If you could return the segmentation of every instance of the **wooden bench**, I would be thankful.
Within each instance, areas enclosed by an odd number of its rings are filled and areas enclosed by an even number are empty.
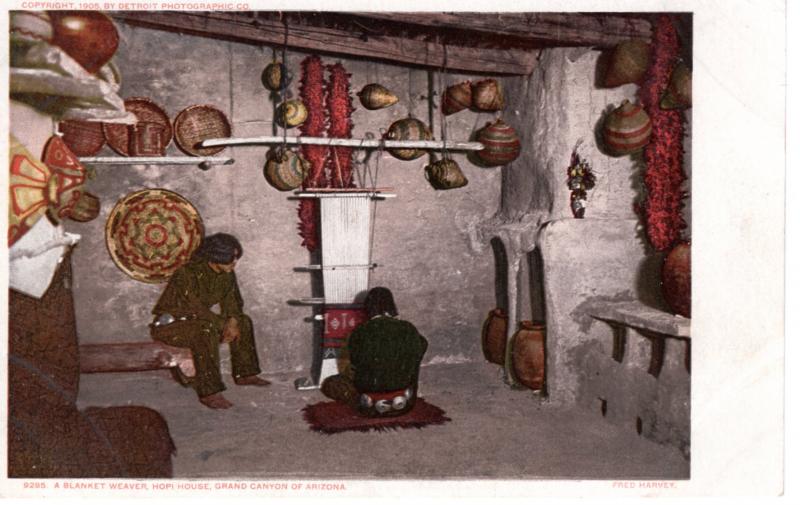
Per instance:
[[[129,372],[168,369],[176,367],[187,377],[193,377],[196,373],[191,352],[188,348],[180,348],[171,346],[158,342],[133,342],[129,343],[99,344],[84,344],[79,346],[80,373]]]

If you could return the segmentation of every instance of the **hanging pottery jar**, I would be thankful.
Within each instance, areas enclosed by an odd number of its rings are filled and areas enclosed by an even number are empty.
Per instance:
[[[662,266],[661,278],[662,292],[665,300],[674,313],[687,317],[691,317],[691,251],[690,242],[680,242],[668,253]]]
[[[266,66],[261,75],[262,84],[268,89],[275,92],[280,91],[286,87],[288,82],[286,67],[282,64],[273,59],[273,62]]]
[[[544,387],[545,375],[545,354],[544,349],[546,334],[546,328],[544,323],[525,320],[520,322],[518,331],[512,336],[512,363],[515,378],[521,383],[534,390],[540,390]]]
[[[674,109],[682,109],[690,107],[692,102],[692,85],[691,72],[687,65],[683,62],[679,62],[673,70],[668,86],[660,102],[660,107],[665,110]]]
[[[458,165],[454,160],[446,158],[433,162],[425,167],[426,177],[433,188],[439,190],[445,190],[459,188],[468,185],[468,180]]]
[[[614,155],[621,155],[633,153],[639,151],[649,142],[652,131],[652,126],[650,118],[640,105],[631,104],[628,100],[624,100],[620,106],[609,114],[604,123],[603,130],[603,137],[606,148]]]
[[[399,98],[381,84],[373,83],[365,86],[357,95],[362,105],[369,110],[377,110],[391,106],[398,102]]]
[[[519,138],[515,130],[501,119],[497,119],[494,123],[489,123],[477,133],[476,140],[480,142],[484,145],[484,149],[475,152],[475,154],[483,165],[491,167],[504,165],[516,159],[519,155],[521,150],[521,146]]]
[[[619,43],[615,48],[610,58],[609,64],[606,73],[604,83],[606,87],[616,87],[624,84],[633,83],[637,83],[642,80],[649,65],[650,55],[650,45],[645,41],[638,39],[633,39]]]
[[[504,98],[500,84],[494,79],[486,79],[472,84],[472,107],[479,111],[501,111],[504,107]]]
[[[53,10],[48,12],[51,19],[53,30],[52,43],[62,49],[90,73],[94,74],[114,56],[119,43],[119,34],[114,23],[109,16],[97,11],[63,11]]]
[[[269,184],[280,191],[288,191],[300,187],[309,169],[309,163],[297,153],[279,147],[273,147],[266,153],[266,161],[263,172],[265,178]]]
[[[434,137],[427,125],[413,116],[393,122],[384,137],[387,140],[430,140]],[[409,161],[420,157],[426,152],[421,149],[405,148],[394,148],[388,150],[391,155],[399,159]]]
[[[500,308],[496,308],[491,310],[483,324],[481,338],[482,348],[484,356],[487,361],[501,365],[504,365],[505,360],[506,338],[508,323],[508,317],[504,310]]]
[[[276,122],[281,126],[285,128],[291,128],[296,127],[304,123],[308,116],[308,112],[307,109],[301,100],[290,100],[283,103],[278,107],[276,117]]]
[[[471,106],[472,98],[472,89],[470,80],[450,86],[446,90],[443,96],[441,105],[442,111],[445,115],[450,115],[465,109]]]

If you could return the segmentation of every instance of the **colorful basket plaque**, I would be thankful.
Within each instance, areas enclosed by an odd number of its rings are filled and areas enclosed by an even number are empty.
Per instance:
[[[106,226],[106,243],[112,259],[121,270],[134,279],[149,283],[158,283],[166,281],[181,266],[188,261],[202,240],[204,233],[204,227],[199,213],[191,203],[177,193],[162,189],[147,189],[130,194],[119,201],[110,213]]]

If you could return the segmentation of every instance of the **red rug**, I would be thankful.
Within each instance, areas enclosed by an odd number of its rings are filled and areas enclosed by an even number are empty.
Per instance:
[[[430,425],[440,425],[452,420],[445,416],[445,412],[439,408],[426,402],[423,398],[418,398],[413,409],[407,413],[396,417],[372,418],[360,416],[346,405],[335,401],[322,402],[303,408],[304,417],[312,430],[330,434],[346,431],[385,431],[391,429],[420,428]]]

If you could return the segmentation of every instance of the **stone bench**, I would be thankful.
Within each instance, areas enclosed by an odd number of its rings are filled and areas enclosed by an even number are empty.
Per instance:
[[[586,378],[581,386],[583,403],[599,412],[612,423],[634,429],[641,435],[660,443],[676,446],[688,458],[690,445],[690,396],[691,350],[690,320],[649,307],[637,301],[595,301],[581,308],[596,321],[589,333],[600,343],[593,355],[585,357]]]

